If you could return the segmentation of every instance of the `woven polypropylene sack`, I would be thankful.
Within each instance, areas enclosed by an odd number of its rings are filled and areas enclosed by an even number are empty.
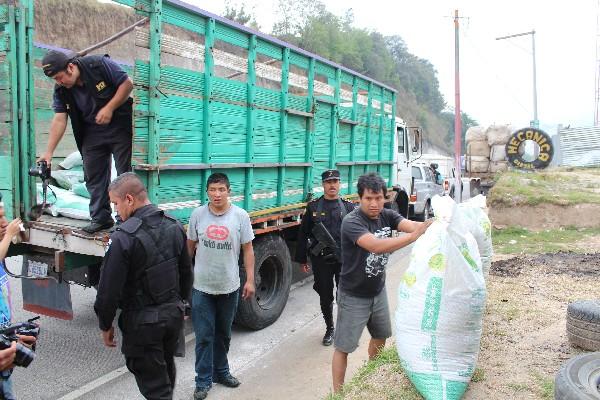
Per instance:
[[[489,158],[490,154],[490,147],[486,141],[473,141],[467,144],[467,154],[471,156],[479,156]]]
[[[487,139],[485,128],[481,126],[475,126],[467,129],[465,136],[465,140],[467,144],[473,141],[486,141]]]
[[[489,172],[494,173],[498,172],[507,171],[508,169],[508,162],[506,161],[501,161],[497,162],[490,162],[488,168]]]
[[[508,141],[512,133],[512,128],[508,125],[492,125],[487,128],[486,133],[488,143],[490,146],[497,145],[505,145]]]
[[[506,148],[504,144],[501,144],[497,145],[492,145],[490,148],[490,153],[489,155],[490,161],[495,162],[506,161],[507,159],[506,152]]]
[[[411,254],[409,267],[404,276],[398,291],[398,306],[396,312],[396,344],[402,367],[421,395],[428,400],[459,400],[465,393],[475,368],[479,351],[486,294],[485,282],[477,242],[465,226],[464,219],[453,200],[446,197],[434,197],[433,206],[436,213],[436,220],[427,231],[415,244]]]

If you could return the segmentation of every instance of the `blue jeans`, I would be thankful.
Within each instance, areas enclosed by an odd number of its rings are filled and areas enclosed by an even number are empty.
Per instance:
[[[212,295],[193,289],[192,298],[192,321],[196,339],[195,351],[196,355],[195,367],[196,375],[196,388],[210,388],[214,379],[229,375],[229,367],[227,358],[231,337],[231,328],[238,304],[239,289],[229,294]]]
[[[16,398],[14,394],[12,385],[12,381],[9,373],[7,377],[6,375],[6,371],[1,375],[4,375],[0,379],[0,399],[3,400],[15,400]]]

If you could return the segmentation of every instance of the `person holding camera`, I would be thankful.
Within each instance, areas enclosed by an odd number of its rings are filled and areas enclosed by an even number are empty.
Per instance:
[[[70,57],[59,51],[51,50],[42,59],[43,74],[55,80],[53,107],[55,114],[51,123],[46,152],[37,161],[46,161],[50,167],[53,154],[65,131],[69,117],[77,147],[82,156],[86,186],[90,194],[90,213],[92,220],[90,224],[81,229],[89,234],[111,228],[114,224],[107,190],[110,180],[111,153],[114,157],[118,175],[131,170],[132,140],[132,99],[130,95],[133,88],[133,83],[124,70],[106,55],[93,55],[81,57]]]
[[[118,320],[123,339],[121,350],[125,357],[127,367],[134,375],[140,392],[148,399],[172,399],[176,375],[174,358],[184,319],[184,301],[190,297],[193,279],[190,259],[186,245],[186,234],[181,224],[149,202],[144,184],[135,173],[127,172],[116,178],[109,186],[109,196],[123,222],[111,236],[103,264],[94,308],[98,318],[104,344],[108,347],[116,347],[113,323],[118,307],[122,310]]]
[[[295,256],[295,261],[301,264],[302,271],[306,273],[310,270],[306,260],[310,254],[314,278],[313,288],[319,296],[321,309],[326,326],[326,331],[322,341],[323,346],[329,346],[333,343],[334,332],[333,311],[334,289],[338,285],[341,266],[340,249],[340,228],[345,215],[354,210],[354,204],[339,197],[340,183],[340,172],[336,170],[327,170],[321,174],[324,193],[320,198],[307,204],[298,234]]]
[[[17,218],[8,223],[5,214],[4,206],[0,192],[0,329],[4,328],[10,325],[11,321],[11,316],[10,289],[7,274],[5,268],[4,260],[7,254],[12,238],[19,234],[20,230],[21,220]],[[16,399],[12,388],[11,375],[17,351],[17,341],[12,341],[11,346],[0,351],[0,400],[11,400]],[[28,346],[32,346],[36,342],[36,338],[32,336],[19,336],[19,342]]]

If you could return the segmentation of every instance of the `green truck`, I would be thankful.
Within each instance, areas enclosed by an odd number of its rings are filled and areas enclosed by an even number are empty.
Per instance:
[[[356,178],[367,171],[378,171],[391,187],[389,205],[406,215],[410,190],[410,157],[419,150],[420,134],[411,132],[396,114],[396,90],[306,51],[177,0],[117,0],[146,23],[135,30],[130,61],[122,64],[134,81],[134,170],[147,185],[151,201],[186,224],[193,209],[207,201],[205,179],[215,171],[227,173],[232,183],[232,201],[249,212],[256,237],[254,244],[256,259],[256,297],[240,304],[236,321],[256,330],[275,322],[286,305],[292,279],[291,253],[306,202],[322,193],[320,172],[334,167],[342,172],[342,195],[355,199]],[[34,42],[34,0],[0,0],[0,188],[9,218],[20,217],[26,221],[26,231],[12,249],[12,255],[24,255],[21,276],[34,279],[23,279],[24,306],[28,310],[71,319],[69,284],[90,285],[93,272],[97,272],[110,237],[106,232],[90,236],[79,229],[86,221],[43,214],[39,219],[28,218],[29,211],[39,202],[36,178],[29,176],[28,170],[45,149],[52,112],[51,105],[53,82],[42,74],[40,59],[53,46]],[[54,164],[77,148],[69,131],[55,154]]]

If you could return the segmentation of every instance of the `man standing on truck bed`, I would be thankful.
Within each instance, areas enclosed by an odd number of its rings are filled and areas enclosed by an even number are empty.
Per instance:
[[[313,271],[314,279],[313,289],[318,293],[320,300],[320,306],[326,326],[326,331],[322,341],[323,345],[328,346],[332,344],[334,335],[333,309],[334,289],[338,285],[341,266],[340,243],[340,231],[342,220],[346,214],[354,210],[354,206],[351,202],[341,199],[339,195],[340,185],[340,172],[336,170],[328,170],[322,173],[322,183],[325,194],[307,205],[298,234],[295,256],[295,261],[301,264],[303,270],[306,274],[310,269],[307,263],[307,259],[309,251]]]
[[[95,55],[80,57],[70,57],[60,51],[50,50],[42,60],[42,67],[45,75],[55,80],[53,107],[55,114],[51,124],[46,152],[39,158],[51,164],[52,156],[66,129],[68,116],[71,120],[71,124],[77,147],[82,156],[86,186],[90,194],[90,207],[91,223],[81,229],[91,234],[114,226],[107,188],[110,182],[111,153],[114,157],[118,175],[131,170],[132,138],[132,101],[130,94],[133,88],[132,81],[121,67],[106,55]]]
[[[132,171],[121,175],[109,185],[110,198],[123,222],[112,235],[104,261],[94,308],[98,317],[104,343],[108,347],[116,347],[113,322],[118,307],[122,310],[118,320],[123,340],[121,350],[125,357],[127,367],[134,375],[140,392],[148,399],[172,399],[176,376],[174,357],[184,319],[184,300],[189,298],[193,279],[189,255],[187,251],[185,230],[177,220],[168,216],[149,201],[146,189],[140,179]]]
[[[255,293],[254,272],[255,260],[252,242],[254,236],[248,212],[230,203],[230,183],[226,174],[214,173],[208,177],[206,185],[209,203],[194,210],[190,218],[188,229],[188,249],[191,256],[195,256],[194,269],[194,280],[192,294],[192,321],[196,339],[195,356],[196,388],[193,395],[194,400],[205,399],[214,382],[232,388],[238,387],[240,383],[230,372],[227,356],[230,347],[232,323],[237,310],[240,293],[239,255],[242,249],[246,279],[241,292],[242,300],[252,300]]]
[[[433,221],[419,222],[409,221],[393,210],[384,208],[387,190],[385,181],[374,172],[359,177],[358,183],[359,207],[348,215],[342,223],[341,233],[342,253],[343,257],[338,296],[337,329],[334,340],[335,349],[332,364],[333,388],[335,393],[339,392],[344,382],[348,354],[356,350],[361,335],[366,325],[371,336],[368,348],[369,359],[373,359],[385,345],[386,339],[392,335],[390,314],[385,286],[385,270],[390,253],[412,243],[423,234]],[[392,238],[392,230],[402,231],[408,234]]]

